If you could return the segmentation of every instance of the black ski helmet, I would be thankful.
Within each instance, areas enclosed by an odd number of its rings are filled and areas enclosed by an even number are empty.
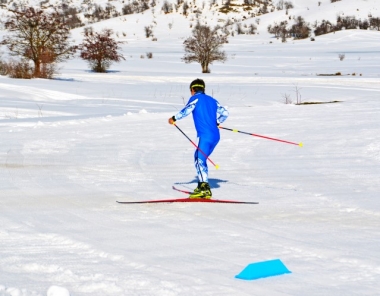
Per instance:
[[[195,80],[191,82],[190,86],[190,90],[192,89],[196,90],[200,90],[204,91],[205,89],[205,82],[201,79],[198,78],[196,79]]]

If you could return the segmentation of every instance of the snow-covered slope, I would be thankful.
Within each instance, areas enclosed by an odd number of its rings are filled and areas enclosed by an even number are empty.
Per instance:
[[[325,20],[336,22],[337,16],[353,16],[358,19],[364,20],[370,17],[380,17],[380,8],[377,0],[343,0],[332,3],[328,0],[317,1],[313,0],[285,1],[294,4],[288,11],[284,8],[279,11],[278,6],[279,1],[252,1],[235,0],[231,2],[227,13],[222,12],[226,2],[220,0],[210,2],[198,0],[192,1],[180,1],[160,0],[154,1],[155,5],[149,4],[149,8],[141,13],[123,14],[123,7],[132,3],[119,0],[113,1],[73,1],[64,2],[68,7],[75,8],[79,17],[85,25],[91,25],[98,27],[109,26],[109,21],[101,21],[95,24],[85,15],[91,15],[99,7],[104,10],[108,7],[112,7],[111,12],[119,15],[118,22],[110,21],[116,25],[113,29],[118,33],[118,38],[125,39],[125,33],[131,39],[146,39],[144,27],[151,26],[155,36],[159,39],[164,35],[177,35],[181,38],[187,37],[190,33],[193,26],[198,22],[212,26],[224,26],[229,22],[228,30],[232,34],[236,34],[236,26],[239,22],[245,29],[252,24],[256,25],[258,34],[269,36],[266,28],[275,22],[288,21],[291,25],[296,17],[301,16],[311,24]],[[62,1],[48,0],[43,2],[37,1],[27,1],[28,5],[51,7],[62,5]],[[9,2],[0,9],[0,14],[4,20],[7,13],[6,8],[14,8],[14,2]],[[173,9],[171,13],[165,13],[163,9],[164,3],[168,3]],[[184,15],[183,8],[185,4],[189,7]],[[267,9],[263,9],[265,2]],[[82,27],[76,31],[83,31]],[[246,2],[251,4],[247,6]]]

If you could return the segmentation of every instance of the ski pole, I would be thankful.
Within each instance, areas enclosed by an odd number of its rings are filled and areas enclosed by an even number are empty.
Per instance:
[[[283,140],[269,137],[261,135],[250,133],[245,132],[234,129],[227,128],[219,126],[220,129],[223,129],[231,131],[245,134],[267,139],[281,142],[296,145],[302,147],[303,147],[303,143],[297,143]]]
[[[219,167],[220,166],[216,164],[199,148],[183,131],[174,123],[172,124],[189,140],[197,150],[199,150],[207,159],[208,161],[209,159],[210,163],[214,165],[215,169],[218,169]]]

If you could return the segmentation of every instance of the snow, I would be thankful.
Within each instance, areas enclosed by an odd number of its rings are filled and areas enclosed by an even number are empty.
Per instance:
[[[211,74],[202,74],[199,64],[184,64],[182,41],[191,33],[187,21],[177,15],[160,15],[156,17],[175,21],[169,35],[166,22],[158,20],[157,43],[144,37],[143,27],[120,27],[121,17],[93,25],[98,29],[111,26],[115,31],[130,30],[123,48],[126,61],[112,66],[109,74],[96,74],[89,71],[86,63],[76,58],[61,65],[60,75],[54,80],[18,80],[0,76],[0,196],[0,295],[46,295],[50,296],[89,295],[376,295],[380,289],[379,227],[380,223],[380,134],[379,113],[380,78],[379,31],[348,30],[317,37],[314,42],[307,40],[282,42],[265,34],[266,24],[258,25],[260,35],[231,37],[224,48],[229,56],[227,63],[211,65]],[[210,182],[215,198],[257,201],[259,205],[190,204],[122,205],[115,202],[185,197],[171,189],[172,184],[191,191],[196,185],[192,146],[184,136],[167,123],[167,119],[181,109],[189,96],[188,84],[197,77],[205,79],[208,94],[214,96],[231,111],[225,127],[304,144],[300,147],[222,130],[220,143],[210,158],[221,167],[216,171],[210,163]],[[249,264],[279,258],[292,274],[245,282],[234,277]],[[346,11],[374,9],[375,1],[343,1],[331,4],[324,0],[319,8],[316,1],[295,1],[296,9],[302,9],[305,2],[311,19],[314,7],[317,16],[321,7],[329,5]],[[190,117],[178,122],[178,126],[192,139],[196,140],[192,121]],[[126,23],[151,22],[152,14],[129,15]],[[319,102],[324,104],[302,105],[284,104],[284,96],[288,95],[295,103],[297,91],[302,102]],[[82,28],[73,30],[73,38],[79,40]],[[151,51],[154,59],[139,58]],[[342,76],[318,76],[340,72]],[[338,54],[345,54],[345,59],[340,62]]]

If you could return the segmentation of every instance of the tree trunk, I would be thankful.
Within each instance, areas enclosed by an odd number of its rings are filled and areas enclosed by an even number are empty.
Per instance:
[[[102,61],[101,60],[97,60],[96,65],[94,69],[94,71],[98,73],[102,73],[106,72],[102,64]]]
[[[35,60],[33,60],[34,64],[34,72],[33,76],[37,78],[39,78],[41,75],[41,64],[39,59]]]
[[[202,73],[210,73],[209,66],[208,68],[208,63],[202,63],[201,65],[202,69]]]

